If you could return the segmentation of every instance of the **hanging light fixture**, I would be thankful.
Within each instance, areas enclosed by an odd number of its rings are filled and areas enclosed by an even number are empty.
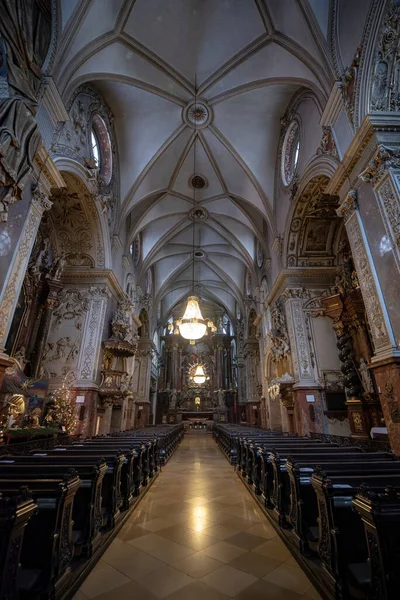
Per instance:
[[[191,344],[194,345],[196,340],[202,339],[207,329],[207,323],[205,319],[203,319],[199,305],[199,298],[194,295],[189,295],[186,309],[183,318],[177,322],[181,336],[186,339],[189,339]],[[193,185],[193,209],[192,213],[193,225],[193,240],[192,263],[192,289],[195,290],[195,231],[196,197],[196,187]],[[196,118],[194,121],[194,142],[193,146],[194,150],[194,174],[196,174]],[[197,94],[197,82],[195,76],[195,89]],[[195,111],[196,109],[196,95],[195,97]]]

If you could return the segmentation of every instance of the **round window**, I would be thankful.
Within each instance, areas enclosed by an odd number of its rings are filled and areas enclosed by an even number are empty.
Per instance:
[[[300,133],[298,121],[292,121],[287,130],[283,144],[282,155],[282,177],[284,185],[288,185],[292,182],[298,162],[300,150]]]
[[[91,143],[92,155],[96,162],[102,176],[106,184],[110,183],[112,175],[112,154],[110,138],[107,128],[102,118],[97,113],[92,120]]]

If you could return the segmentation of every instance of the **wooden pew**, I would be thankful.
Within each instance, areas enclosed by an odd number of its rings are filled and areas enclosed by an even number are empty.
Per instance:
[[[73,539],[75,548],[74,555],[79,556],[83,554],[90,557],[100,544],[100,532],[103,525],[102,500],[102,482],[107,469],[106,461],[102,460],[85,465],[80,465],[73,461],[68,464],[51,464],[44,462],[43,456],[37,461],[26,461],[26,457],[12,457],[0,459],[0,476],[9,479],[22,479],[27,471],[39,478],[43,477],[48,479],[58,476],[62,477],[67,472],[72,469],[77,472],[81,480],[81,485],[76,493],[73,508]]]
[[[27,524],[37,509],[36,504],[33,500],[30,491],[25,487],[21,487],[16,495],[8,496],[4,496],[0,493],[0,600],[13,600],[18,598],[18,581],[20,577],[20,557],[24,539]]]
[[[286,515],[289,511],[288,504],[289,495],[286,491],[290,489],[290,484],[286,470],[286,462],[289,454],[295,461],[307,464],[320,464],[320,462],[328,462],[330,463],[348,461],[369,461],[375,459],[381,459],[386,456],[386,453],[374,453],[352,452],[352,448],[346,452],[346,448],[333,446],[331,449],[323,448],[321,452],[306,450],[293,450],[285,453],[271,452],[270,456],[273,474],[272,492],[270,495],[273,507],[272,514],[281,526],[286,527],[288,526]]]
[[[400,491],[388,486],[383,493],[379,493],[362,484],[352,504],[362,519],[368,551],[371,583],[369,594],[370,598],[378,598],[382,600],[389,600],[400,597],[400,579],[399,575],[400,553]]]
[[[310,555],[312,551],[317,552],[318,536],[318,509],[316,496],[310,480],[315,467],[321,468],[327,471],[330,475],[351,474],[364,474],[368,475],[384,473],[400,473],[400,462],[391,459],[377,460],[324,462],[319,459],[318,464],[314,461],[303,463],[289,457],[286,463],[286,470],[290,485],[290,490],[284,490],[282,494],[289,495],[289,500],[284,503],[286,507],[289,503],[289,510],[285,517],[293,528],[293,533],[298,546],[302,553]]]
[[[312,485],[317,495],[319,536],[318,553],[323,565],[326,580],[332,592],[340,599],[349,596],[349,585],[363,592],[367,595],[370,581],[367,559],[368,555],[363,525],[359,515],[353,508],[352,502],[362,484],[366,484],[376,492],[383,492],[388,484],[400,488],[400,474],[389,473],[377,474],[329,475],[317,468],[312,475]]]
[[[0,479],[0,492],[7,496],[18,496],[20,492],[20,485],[29,487],[38,509],[27,524],[20,557],[21,563],[21,574],[19,583],[20,597],[37,598],[41,597],[54,598],[59,595],[65,590],[68,583],[74,548],[72,538],[72,513],[75,494],[81,483],[77,473],[73,471],[61,478],[38,479],[36,475],[28,472],[24,475],[24,479]]]
[[[117,505],[123,510],[128,510],[134,499],[134,485],[133,480],[134,464],[137,453],[134,448],[125,449],[110,447],[103,445],[98,447],[94,447],[90,445],[77,445],[64,448],[58,447],[45,453],[49,456],[81,456],[92,457],[94,462],[100,457],[105,460],[107,464],[111,464],[119,453],[123,453],[124,457],[121,469],[120,478],[120,490],[121,502],[119,505],[118,492],[117,490]]]
[[[108,529],[114,528],[116,522],[120,517],[120,510],[123,501],[121,491],[121,475],[122,465],[126,456],[121,452],[119,452],[106,459],[107,467],[102,484],[102,500],[103,522]],[[78,466],[88,466],[93,467],[97,462],[103,458],[100,452],[96,455],[84,454],[79,454],[63,452],[59,454],[53,454],[49,451],[24,457],[25,464],[53,464],[61,466],[69,465]]]

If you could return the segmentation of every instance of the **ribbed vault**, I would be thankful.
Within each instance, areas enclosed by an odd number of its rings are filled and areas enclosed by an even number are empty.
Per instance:
[[[129,215],[131,225],[126,246],[140,233],[142,248],[141,275],[152,266],[156,300],[161,302],[164,315],[187,292],[191,285],[192,222],[190,215],[193,203],[194,148],[196,152],[196,172],[204,178],[204,186],[197,190],[197,201],[206,216],[197,225],[196,245],[205,255],[196,262],[197,277],[214,300],[233,312],[235,302],[242,303],[246,272],[254,269],[256,240],[268,257],[268,236],[275,237],[274,207],[276,158],[280,132],[280,120],[294,94],[302,88],[311,90],[322,103],[330,90],[331,68],[322,49],[322,32],[310,25],[309,16],[298,2],[255,0],[116,0],[103,3],[100,15],[97,2],[86,0],[74,4],[73,0],[63,0],[67,10],[56,75],[66,101],[81,83],[94,82],[104,96],[113,113],[118,146],[121,199],[118,227],[122,230]],[[194,128],[191,108],[195,95],[204,112]]]

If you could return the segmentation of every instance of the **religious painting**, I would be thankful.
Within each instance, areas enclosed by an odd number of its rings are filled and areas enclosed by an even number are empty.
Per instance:
[[[306,230],[305,239],[304,250],[307,252],[325,252],[327,249],[327,234],[329,230],[329,223],[324,219],[313,219],[308,221]]]

